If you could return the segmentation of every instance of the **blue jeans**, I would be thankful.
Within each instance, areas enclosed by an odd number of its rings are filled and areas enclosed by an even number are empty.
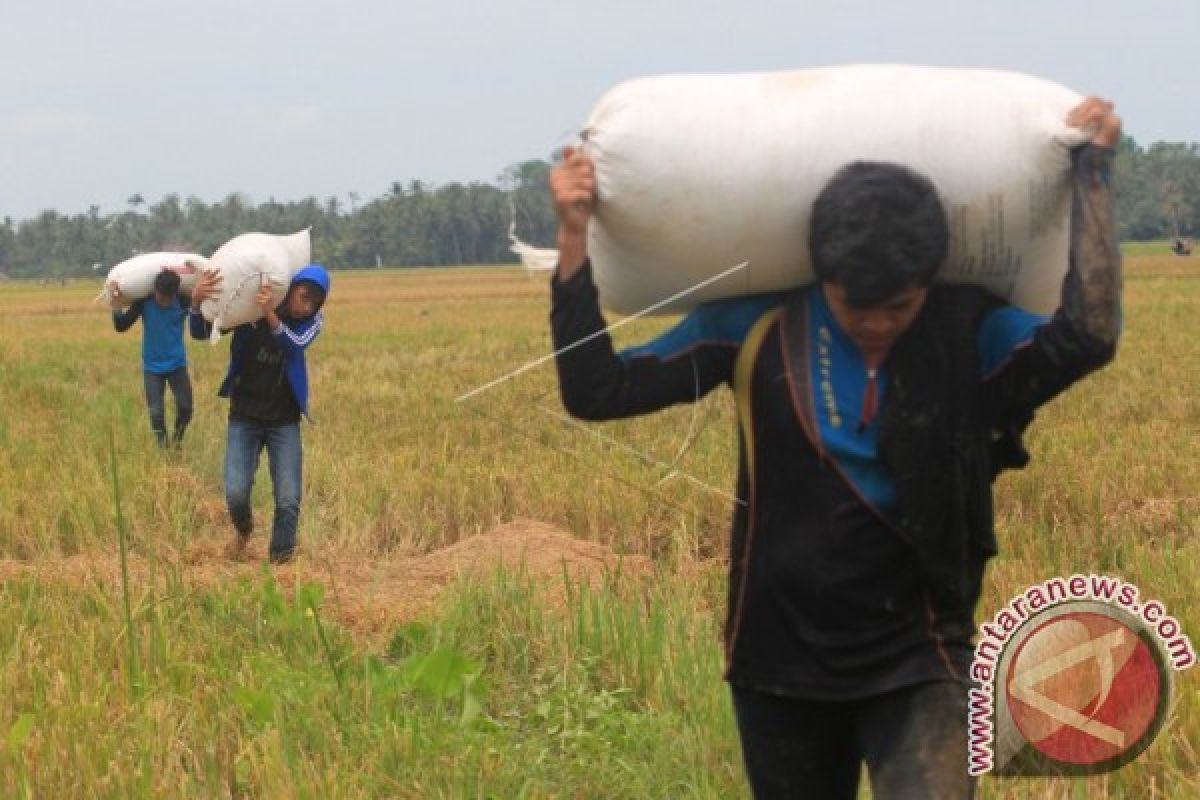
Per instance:
[[[165,388],[169,384],[175,400],[176,418],[173,440],[175,444],[179,444],[193,414],[193,399],[192,388],[187,368],[185,366],[163,375],[144,371],[144,386],[151,426],[159,445],[166,446],[167,438],[165,415]]]
[[[234,525],[240,535],[249,535],[253,529],[251,494],[261,452],[266,447],[275,505],[269,552],[273,561],[290,557],[295,549],[302,487],[302,443],[299,423],[267,424],[231,414],[229,419],[224,474],[227,505]]]

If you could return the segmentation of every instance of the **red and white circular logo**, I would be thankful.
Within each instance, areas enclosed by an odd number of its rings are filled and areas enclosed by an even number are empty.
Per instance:
[[[1158,647],[1135,619],[1117,609],[1093,603],[1066,604],[1038,618],[1024,636],[1015,636],[1002,678],[1011,722],[1034,753],[1029,760],[1055,772],[1090,773],[1112,770],[1135,758],[1150,744],[1164,720],[1169,696],[1169,674]]]

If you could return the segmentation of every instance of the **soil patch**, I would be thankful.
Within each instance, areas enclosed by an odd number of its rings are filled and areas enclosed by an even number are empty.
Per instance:
[[[368,635],[389,629],[434,607],[444,587],[462,578],[487,578],[500,569],[521,575],[542,588],[550,603],[562,602],[565,576],[571,582],[595,586],[611,575],[642,576],[651,572],[650,562],[642,556],[619,556],[610,547],[582,540],[554,526],[531,520],[515,520],[428,554],[375,562],[339,560],[334,552],[303,552],[294,564],[271,568],[276,580],[289,592],[299,585],[315,582],[326,587],[325,611],[356,633]],[[199,541],[180,554],[164,554],[156,560],[135,554],[128,559],[131,586],[136,593],[160,584],[168,574],[175,574],[186,587],[202,591],[236,579],[260,580],[266,553],[263,539],[257,536],[240,559],[227,558],[224,541]],[[0,559],[0,581],[22,576],[75,585],[95,585],[116,591],[121,579],[119,558],[114,554],[83,554],[27,561]]]

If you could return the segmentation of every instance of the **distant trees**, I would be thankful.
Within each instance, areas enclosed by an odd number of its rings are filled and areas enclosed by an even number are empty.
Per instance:
[[[367,200],[350,191],[346,205],[336,196],[284,202],[271,198],[257,205],[242,193],[232,193],[215,204],[171,193],[152,205],[139,191],[127,199],[128,210],[101,216],[97,205],[70,217],[51,210],[21,222],[5,216],[0,224],[0,270],[15,276],[53,278],[90,273],[94,263],[110,266],[139,252],[167,249],[210,253],[235,234],[253,230],[281,233],[312,227],[315,259],[338,268],[496,263],[513,263],[516,259],[508,249],[510,224],[521,239],[537,246],[553,246],[556,222],[546,186],[550,163],[531,159],[508,167],[493,184],[478,182],[432,186],[420,181],[392,181],[383,195]],[[1115,169],[1121,238],[1139,240],[1200,234],[1200,144],[1157,142],[1144,149],[1128,136],[1120,144]]]
[[[1139,240],[1189,235],[1200,233],[1200,144],[1157,142],[1144,149],[1131,138],[1125,137],[1121,143],[1114,168],[1117,191],[1118,218],[1121,238]]]
[[[5,216],[0,227],[0,268],[2,268],[7,264],[12,263],[13,255],[15,251],[15,224],[11,217]]]
[[[214,204],[173,193],[150,205],[139,192],[129,197],[129,210],[102,216],[95,205],[87,213],[68,217],[51,210],[19,223],[6,217],[0,228],[0,267],[15,276],[53,277],[87,274],[95,262],[110,266],[136,253],[170,248],[209,254],[235,234],[252,230],[282,233],[312,227],[315,258],[338,268],[514,262],[507,233],[514,222],[518,236],[534,244],[552,244],[555,224],[546,188],[549,163],[531,160],[507,169],[499,178],[500,187],[480,182],[432,187],[420,181],[392,182],[386,194],[363,203],[358,193],[348,193],[349,208],[336,197],[285,202],[271,198],[256,206],[245,195],[234,193]]]
[[[555,223],[546,187],[549,163],[530,161],[508,168],[498,179],[501,186],[478,182],[434,187],[419,181],[393,181],[385,194],[365,203],[357,192],[347,193],[348,205],[335,196],[284,202],[271,198],[256,205],[246,195],[234,192],[215,204],[172,193],[150,204],[139,191],[127,199],[128,210],[102,216],[93,204],[87,213],[67,216],[53,210],[19,222],[6,217],[0,225],[0,270],[18,277],[56,278],[90,273],[96,262],[108,267],[139,252],[169,249],[209,254],[234,235],[253,230],[281,233],[312,227],[315,259],[339,268],[496,263],[512,263],[507,231],[514,221],[518,236],[537,245],[553,244]]]

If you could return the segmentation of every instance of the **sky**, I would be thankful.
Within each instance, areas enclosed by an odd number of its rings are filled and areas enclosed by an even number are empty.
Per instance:
[[[212,203],[238,191],[254,202],[336,196],[348,207],[353,192],[361,203],[385,193],[393,182],[495,181],[506,167],[569,143],[601,93],[625,79],[648,74],[777,70],[867,62],[998,68],[1029,73],[1114,100],[1129,132],[1143,146],[1155,141],[1200,141],[1200,3],[1195,0],[876,0],[650,0],[465,2],[418,0],[215,0],[208,2],[13,0],[0,20],[0,218],[29,219],[47,208],[74,215],[96,204],[102,214],[126,210],[128,197],[138,192],[152,205],[171,192]]]

